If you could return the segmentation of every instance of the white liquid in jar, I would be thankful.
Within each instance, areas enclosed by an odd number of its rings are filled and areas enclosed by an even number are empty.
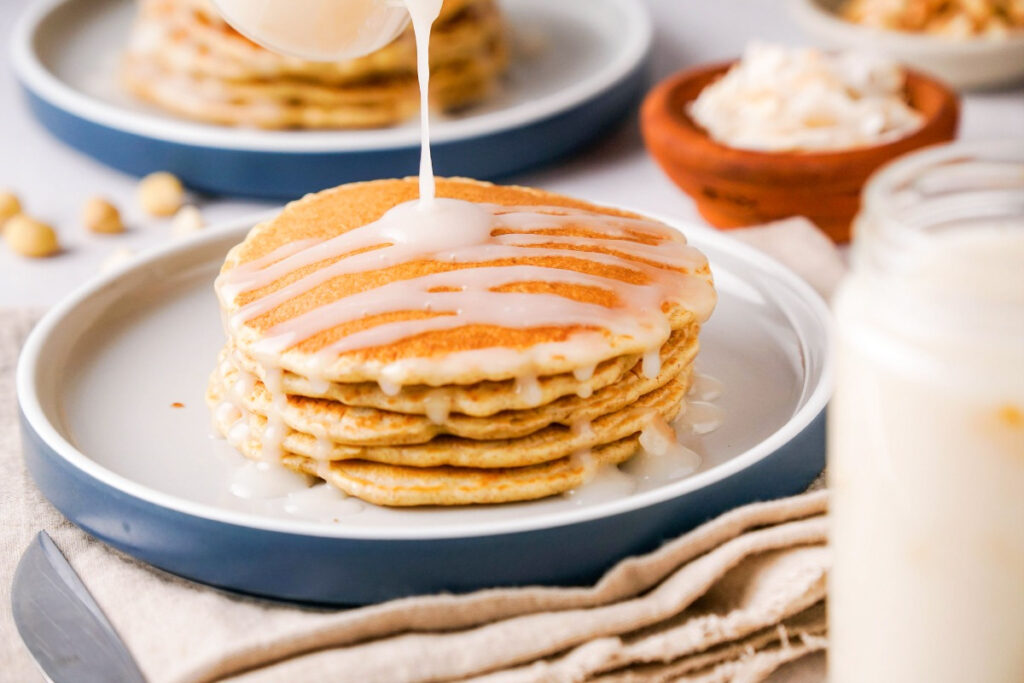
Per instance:
[[[1024,317],[1024,230],[991,230],[974,226],[950,235],[934,235],[927,246],[915,249],[900,266],[900,284],[910,303],[900,309],[863,273],[855,273],[842,287],[835,301],[838,335],[837,389],[829,413],[829,468],[834,566],[830,580],[830,679],[831,683],[926,681],[931,683],[1024,681],[1024,458],[1024,334],[986,328],[985,317],[971,318],[986,304],[999,305]]]

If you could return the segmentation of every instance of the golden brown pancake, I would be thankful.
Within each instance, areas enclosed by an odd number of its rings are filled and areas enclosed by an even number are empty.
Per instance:
[[[127,90],[138,97],[181,116],[221,124],[269,128],[363,128],[393,125],[413,116],[419,109],[415,43],[411,27],[383,49],[361,58],[334,62],[311,62],[265,50],[232,29],[205,0],[142,0],[130,44],[121,63],[121,81]],[[431,42],[431,106],[441,111],[457,111],[481,101],[494,91],[507,62],[505,34],[495,0],[448,0],[433,28]]]
[[[392,80],[416,75],[417,67],[414,36],[409,28],[393,42],[370,55],[338,62],[312,62],[274,52],[260,47],[232,29],[211,9],[212,15],[195,11],[183,0],[145,0],[140,6],[140,12],[129,54],[159,63],[170,73],[184,73],[227,81],[299,83],[345,86]],[[431,28],[430,62],[432,70],[483,58],[489,55],[505,55],[504,31],[497,5],[489,0],[463,0],[461,9],[453,14],[446,11],[461,4],[450,0],[444,4],[442,16]]]
[[[280,409],[284,422],[294,430],[312,435],[320,434],[338,444],[357,446],[420,444],[444,434],[477,440],[512,439],[527,436],[554,424],[568,427],[585,421],[589,422],[631,406],[640,398],[674,380],[688,380],[690,366],[697,350],[696,340],[687,347],[667,347],[663,350],[661,372],[653,377],[645,377],[638,364],[619,382],[584,398],[577,395],[564,396],[554,401],[523,410],[505,410],[486,417],[473,417],[450,411],[435,421],[422,414],[408,414],[365,407],[348,406],[333,400],[290,395]],[[226,355],[222,353],[222,360],[213,380],[224,387],[237,386],[241,381],[245,388],[231,397],[249,412],[265,416],[272,410],[273,398],[261,382],[234,367]]]
[[[333,86],[302,82],[238,82],[172,72],[158,62],[128,56],[122,61],[121,82],[138,97],[183,117],[225,125],[236,125],[268,129],[291,128],[368,128],[389,126],[413,116],[419,109],[418,88],[414,75],[360,85]],[[431,79],[431,101],[439,110],[450,111],[467,107],[484,99],[494,86],[494,76],[503,64],[492,57],[443,67]]]
[[[283,464],[290,469],[321,478],[348,494],[379,505],[402,507],[434,505],[444,506],[505,503],[538,499],[570,491],[585,483],[596,467],[617,465],[632,456],[638,448],[637,436],[594,449],[589,461],[566,458],[529,467],[500,469],[442,468],[406,468],[363,461],[332,462],[326,470],[310,459],[295,455],[286,455]]]
[[[431,359],[461,352],[500,348],[524,353],[532,347],[561,342],[583,332],[600,336],[601,361],[648,350],[636,340],[604,330],[570,325],[551,325],[533,328],[469,325],[452,329],[431,332],[383,346],[341,353],[320,369],[325,380],[342,383],[379,381],[385,365],[408,358]],[[284,245],[309,240],[326,240],[375,221],[395,205],[416,199],[419,190],[415,179],[353,183],[305,197],[288,205],[279,216],[255,227],[241,244],[230,251],[221,274],[249,262],[266,258]],[[536,265],[583,273],[640,285],[650,284],[649,278],[639,271],[606,265],[587,258],[590,253],[619,255],[623,252],[610,247],[575,247],[571,245],[549,244],[566,255],[530,257],[528,248],[513,262],[502,260],[474,264],[433,261],[421,261],[334,278],[248,322],[233,335],[233,343],[249,357],[259,357],[255,349],[273,327],[318,308],[323,302],[334,301],[391,282],[430,274],[494,265]],[[599,215],[635,219],[639,216],[531,188],[493,185],[470,179],[441,179],[437,183],[438,196],[506,206],[564,207],[589,211]],[[353,333],[387,323],[430,317],[420,309],[381,315],[336,326],[299,343],[280,354],[279,363],[283,369],[300,375],[315,362],[319,351]],[[438,367],[424,369],[403,383],[438,386],[515,378],[502,367],[465,366],[453,373]],[[519,291],[541,291],[574,300],[614,309],[623,305],[608,290],[542,282],[520,284]],[[268,285],[221,302],[227,316],[332,263],[326,260],[298,270]],[[710,310],[692,312],[670,300],[661,305],[672,329],[691,329],[696,333]],[[534,365],[535,375],[548,376],[577,370],[571,359],[552,357]],[[561,237],[601,237],[580,218],[580,224],[551,228],[546,234]],[[710,270],[705,260],[692,275],[712,292]],[[647,244],[651,238],[638,231],[623,242]],[[684,242],[683,236],[673,232],[675,241]]]
[[[619,464],[633,455],[639,447],[638,438],[634,435],[606,445],[596,447],[587,458],[566,457],[527,467],[483,468],[442,466],[436,467],[411,467],[361,460],[321,461],[286,450],[280,463],[292,470],[322,479],[346,493],[378,505],[406,507],[410,506],[488,504],[532,500],[570,491],[584,483],[596,467]],[[254,460],[261,460],[261,444],[258,433],[233,444],[245,456]],[[225,433],[231,425],[219,424],[219,429]]]
[[[399,392],[393,395],[386,394],[375,382],[345,383],[318,383],[291,372],[283,373],[282,389],[290,395],[329,399],[350,406],[375,408],[392,412],[425,415],[431,403],[448,407],[452,413],[476,417],[486,417],[507,410],[527,410],[572,395],[590,395],[622,379],[640,360],[639,355],[624,355],[599,363],[590,379],[580,380],[571,373],[537,377],[537,395],[532,397],[516,389],[516,380],[485,381],[474,384],[433,387],[424,385],[404,385]],[[265,366],[247,356],[229,343],[224,352],[231,356],[231,363],[262,381],[265,374]],[[678,345],[670,340],[672,346]]]
[[[476,440],[453,436],[437,436],[426,442],[408,444],[399,439],[396,444],[363,446],[339,443],[326,436],[323,453],[318,453],[321,447],[314,435],[285,427],[284,448],[291,452],[323,460],[361,460],[425,468],[447,465],[484,468],[513,467],[532,465],[557,459],[638,433],[650,422],[652,415],[668,418],[676,415],[688,389],[689,376],[674,378],[667,384],[639,397],[628,406],[590,421],[586,431],[553,424],[519,438]],[[248,418],[250,434],[262,441],[267,425],[266,416],[254,411],[243,411]],[[214,376],[208,389],[208,403],[214,408],[221,403],[228,391]]]

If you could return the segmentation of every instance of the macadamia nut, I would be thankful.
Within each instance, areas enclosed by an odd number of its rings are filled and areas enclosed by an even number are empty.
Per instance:
[[[205,226],[205,222],[199,210],[194,206],[190,205],[186,205],[179,210],[172,220],[171,229],[173,237],[184,237],[199,231]]]
[[[20,200],[13,192],[7,191],[0,191],[0,232],[2,232],[3,225],[9,219],[18,214],[22,211]]]
[[[3,235],[6,242],[13,251],[23,256],[35,258],[47,257],[57,253],[60,249],[56,233],[50,226],[22,214],[18,214],[8,220],[5,224]]]
[[[154,216],[169,216],[177,212],[184,202],[184,188],[180,180],[171,173],[163,172],[157,172],[144,177],[140,182],[138,188],[138,200],[143,210],[147,213]]]
[[[85,204],[82,211],[82,222],[86,230],[94,233],[107,234],[114,234],[123,232],[124,228],[120,214],[117,208],[107,200],[101,197],[92,197]]]

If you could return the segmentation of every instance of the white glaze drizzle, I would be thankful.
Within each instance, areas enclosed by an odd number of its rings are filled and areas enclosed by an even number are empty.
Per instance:
[[[660,243],[661,257],[673,256],[659,267],[645,263],[633,249],[649,246],[631,242],[621,242],[617,254],[537,246],[505,244],[516,235],[498,235],[492,238],[488,227],[479,225],[488,216],[439,215],[454,206],[476,210],[485,206],[447,199],[436,200],[433,211],[420,212],[418,203],[410,202],[396,206],[375,222],[313,245],[304,250],[273,262],[267,269],[237,273],[231,269],[218,278],[217,289],[226,308],[232,306],[231,292],[244,293],[265,287],[301,268],[332,259],[338,260],[243,306],[229,318],[228,324],[236,331],[249,321],[267,313],[336,277],[373,271],[416,261],[432,261],[477,266],[488,262],[536,257],[555,257],[579,259],[636,272],[650,279],[664,290],[664,299],[694,304],[694,313],[703,318],[710,313],[714,298],[704,277],[689,275],[707,264],[700,254],[686,245],[674,240]],[[560,269],[534,265],[534,277],[544,278],[549,271],[575,274],[580,284],[611,289],[621,281]],[[436,274],[455,279],[485,268],[474,267]],[[576,238],[544,236],[545,243],[559,239],[569,248]],[[459,230],[445,225],[445,219],[458,220]],[[420,287],[450,286],[419,280]],[[449,235],[420,242],[415,238],[432,235]],[[536,214],[541,219],[561,220],[546,214]],[[424,216],[434,217],[429,225],[423,225]],[[672,273],[665,268],[675,268],[682,272]],[[353,251],[371,249],[349,256]]]
[[[592,365],[582,366],[574,369],[573,374],[576,380],[580,382],[587,382],[592,379],[596,369],[596,364]]]
[[[532,281],[609,288],[609,278],[557,269],[546,269],[533,266],[508,266],[499,268],[477,268],[444,272],[393,282],[334,301],[274,326],[254,349],[256,354],[273,356],[325,330],[372,315],[408,311],[412,300],[429,306],[436,316],[381,324],[348,335],[322,350],[327,355],[388,344],[427,332],[479,324],[524,328],[559,325],[609,328],[611,332],[625,335],[634,330],[649,339],[653,336],[660,348],[670,332],[667,320],[661,312],[637,315],[637,307],[613,309],[597,304],[582,303],[559,295],[492,291],[493,287]],[[628,300],[653,306],[651,287],[615,282],[616,293]],[[433,291],[458,286],[459,291]]]
[[[318,396],[325,396],[330,392],[331,384],[330,382],[322,378],[313,377],[309,379],[311,393],[312,393]]]
[[[322,240],[308,239],[306,240],[297,240],[287,243],[262,257],[236,265],[230,270],[234,277],[223,280],[218,277],[218,291],[224,298],[233,299],[248,290],[245,276],[265,271],[276,262],[287,258],[294,254],[313,246]]]
[[[434,200],[435,186],[429,139],[429,80],[430,76],[429,55],[429,46],[431,26],[440,13],[443,0],[406,0],[405,5],[409,12],[415,36],[417,56],[417,72],[420,91],[421,125],[421,151],[419,180],[420,184],[420,199],[426,206]]]
[[[622,466],[625,473],[639,481],[649,481],[661,483],[665,483],[691,475],[699,469],[702,459],[697,452],[678,443],[674,443],[663,455],[655,455],[643,450],[641,451]]]
[[[297,251],[289,249],[283,257],[266,258],[264,269],[229,270],[217,281],[220,296],[263,288],[299,268],[328,259],[338,260],[240,308],[228,322],[236,331],[250,320],[266,313],[336,276],[419,260],[446,260],[474,266],[389,283],[327,304],[274,326],[256,347],[256,355],[269,364],[282,351],[327,329],[371,315],[421,308],[438,314],[431,317],[379,325],[346,337],[322,349],[305,374],[319,377],[323,366],[339,353],[388,343],[432,330],[449,329],[476,323],[515,327],[575,324],[633,337],[652,349],[659,348],[670,331],[661,307],[662,301],[680,300],[702,319],[708,315],[715,299],[708,277],[692,273],[707,264],[703,257],[676,238],[658,244],[670,262],[665,268],[652,265],[629,251],[650,246],[623,240],[618,255],[499,243],[515,235],[502,234],[489,238],[494,226],[481,226],[480,217],[454,221],[461,226],[471,224],[469,244],[458,245],[466,238],[465,229],[449,230],[444,247],[454,247],[445,255],[435,251],[437,240],[422,237],[439,234],[437,230],[421,231],[416,203],[397,206],[379,221]],[[499,367],[513,361],[505,374],[523,374],[552,354],[571,358],[580,366],[594,365],[608,357],[607,342],[577,334],[564,343],[552,344],[547,355],[535,347],[530,354],[502,354],[496,348],[483,366]],[[567,257],[600,263],[638,273],[648,284],[637,284],[561,268],[519,264],[480,265],[499,259],[513,259],[536,255]],[[491,291],[497,287],[532,281],[594,287],[612,292],[622,305],[616,308],[587,304],[552,294]],[[417,364],[406,359],[385,369],[377,368],[384,392],[398,393],[405,377]],[[610,218],[577,211],[553,218],[586,225],[593,219],[598,225]],[[471,213],[483,210],[483,206],[443,199],[434,203],[444,211],[447,204],[456,214],[471,206]],[[649,227],[648,236],[656,241],[664,227],[630,218]],[[528,219],[548,225],[552,215],[539,213]],[[518,215],[525,224],[524,212],[501,207],[507,212],[498,216]],[[381,244],[380,248],[346,257],[351,251]],[[622,234],[636,234],[632,227]]]
[[[329,437],[326,428],[318,425],[315,437],[315,444],[313,456],[315,460],[325,461],[330,460],[333,450],[333,443]]]
[[[701,401],[687,401],[685,413],[679,418],[678,423],[693,433],[699,435],[707,434],[719,428],[724,420],[724,412],[721,407],[709,402]]]
[[[447,395],[437,392],[428,392],[423,399],[425,413],[429,420],[435,424],[442,424],[447,421],[451,410],[451,403],[450,399]]]
[[[661,371],[661,349],[660,348],[653,348],[645,352],[642,357],[641,370],[642,374],[648,379],[652,379],[658,376]]]
[[[699,468],[701,461],[699,454],[679,443],[676,431],[657,413],[652,412],[639,437],[641,451],[623,466],[626,471],[637,478],[662,481],[677,479],[693,473]]]
[[[591,448],[585,448],[573,452],[570,457],[570,463],[573,468],[582,468],[582,481],[581,486],[590,482],[597,471],[599,467],[599,463],[593,454]]]
[[[582,439],[589,439],[593,437],[594,433],[592,427],[592,421],[588,419],[578,419],[571,422],[570,429],[573,436]]]
[[[326,483],[320,483],[310,487],[288,492],[284,502],[283,509],[290,514],[297,517],[314,521],[329,522],[339,522],[341,517],[360,513],[365,509],[365,505],[361,502],[350,497],[340,490]]]
[[[656,456],[665,455],[676,441],[676,435],[667,422],[656,413],[652,412],[647,422],[640,433],[639,440],[640,446],[649,453]]]
[[[515,394],[521,397],[525,405],[530,407],[538,405],[543,401],[543,394],[536,374],[523,374],[515,378]]]
[[[699,373],[694,373],[691,385],[688,391],[688,397],[696,401],[713,401],[717,399],[722,395],[724,388],[724,383],[720,380],[710,375]]]
[[[297,474],[286,468],[272,463],[248,461],[233,472],[229,487],[230,492],[238,497],[248,499],[267,499],[281,497],[299,488],[303,489],[309,486],[309,480],[305,475]]]
[[[243,415],[241,410],[233,401],[225,400],[220,403],[215,410],[215,416],[216,424],[233,424],[241,420]]]
[[[575,505],[580,506],[598,503],[632,494],[637,489],[637,483],[635,479],[621,470],[616,466],[608,464],[594,467],[587,473],[587,478],[583,484],[564,493],[563,497],[571,501]]]
[[[243,417],[230,426],[226,434],[226,438],[229,444],[241,451],[241,446],[250,438],[251,432],[248,421]]]
[[[323,261],[350,254],[335,268],[327,265],[302,279],[303,284],[274,299],[269,307],[256,307],[246,316],[235,316],[234,320],[252,318],[336,276],[385,268],[419,259],[464,263],[528,256],[570,256],[592,260],[609,265],[638,269],[637,261],[648,260],[665,267],[692,273],[707,263],[700,252],[686,244],[680,235],[653,221],[620,217],[575,209],[568,213],[561,207],[512,207],[447,199],[435,202],[429,211],[420,210],[418,202],[406,202],[391,209],[376,221],[325,240],[306,240],[284,245],[263,258],[234,267],[218,277],[218,289],[223,303],[229,303],[241,294],[265,287],[299,269]],[[541,234],[541,231],[570,228],[574,226],[603,235],[602,245],[623,252],[619,256],[571,249],[587,237]],[[646,230],[621,230],[621,222],[642,223]],[[657,243],[650,245],[628,240],[640,236]],[[541,248],[541,244],[562,245],[567,248]],[[458,226],[446,225],[454,217],[462,221]],[[501,233],[513,227],[522,232]],[[434,223],[421,229],[425,220]]]
[[[244,372],[239,372],[236,380],[232,385],[231,390],[237,399],[243,399],[251,394],[254,387],[254,379],[251,374]]]
[[[378,385],[381,391],[387,396],[392,397],[397,395],[400,393],[402,385],[396,382],[393,382],[383,376],[378,379]]]
[[[263,377],[264,385],[271,397],[271,405],[267,412],[267,423],[262,435],[261,458],[268,462],[279,462],[284,455],[283,443],[287,433],[287,429],[282,416],[287,404],[287,396],[283,389],[283,369],[268,365],[263,369]]]

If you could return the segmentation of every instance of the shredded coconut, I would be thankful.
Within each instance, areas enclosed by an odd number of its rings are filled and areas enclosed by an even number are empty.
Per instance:
[[[690,115],[717,141],[732,147],[765,151],[812,151],[845,149],[886,142],[906,135],[920,127],[923,117],[908,104],[904,96],[905,73],[896,63],[881,57],[853,52],[831,54],[809,48],[796,48],[752,42],[739,63],[733,66],[725,76],[705,88],[689,108]]]

